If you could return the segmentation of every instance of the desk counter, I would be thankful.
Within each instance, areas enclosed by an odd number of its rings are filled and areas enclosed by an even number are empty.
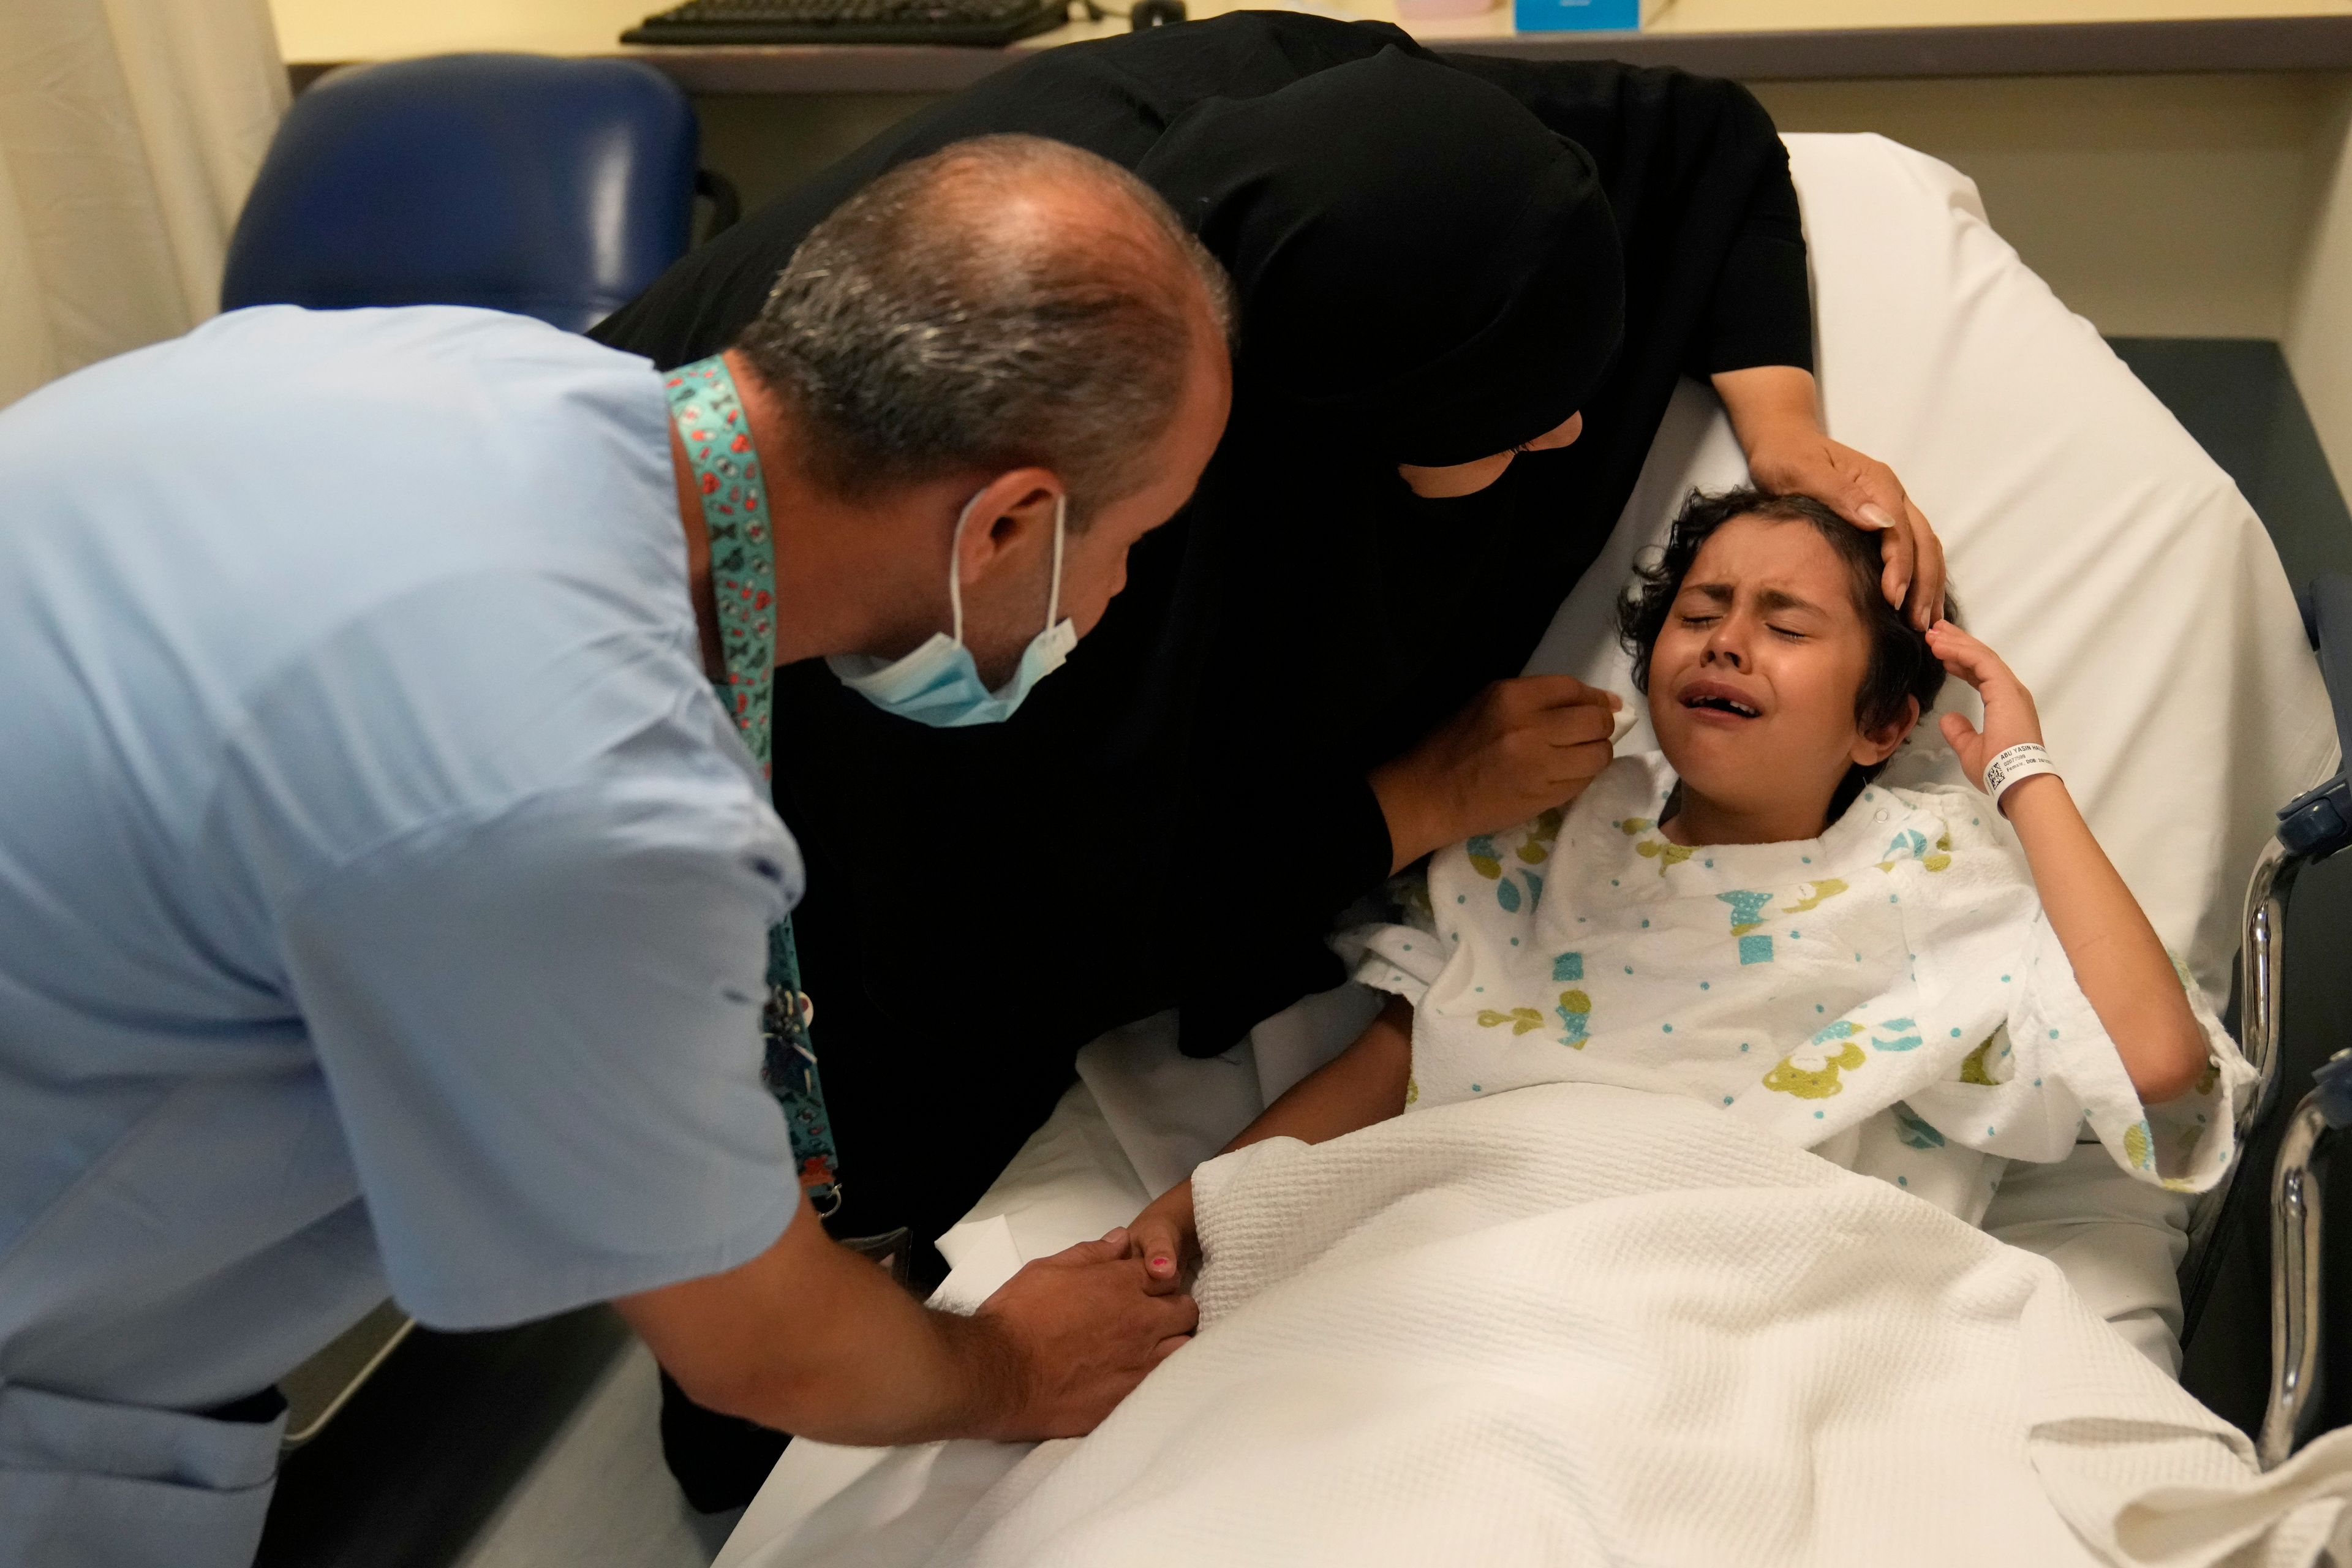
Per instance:
[[[2078,74],[2352,70],[2352,0],[1927,0],[1906,7],[1908,25],[1886,26],[1885,0],[1675,0],[1654,26],[1640,33],[1514,33],[1507,5],[1474,16],[1408,25],[1431,47],[1531,58],[1613,58],[1754,80],[1845,79]],[[695,94],[912,93],[956,91],[1034,48],[1111,35],[1126,26],[1117,18],[1073,24],[1005,49],[884,46],[623,47],[616,40],[656,0],[478,0],[473,4],[355,5],[352,0],[272,0],[283,48],[299,86],[337,64],[465,49],[514,49],[576,56],[625,56],[650,60]],[[1349,7],[1310,3],[1300,9],[1395,22],[1394,0],[1361,0]],[[1239,8],[1222,0],[1192,0],[1195,17]]]

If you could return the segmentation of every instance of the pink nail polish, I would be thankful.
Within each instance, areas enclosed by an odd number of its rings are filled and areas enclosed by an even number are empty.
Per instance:
[[[1158,1256],[1150,1258],[1150,1267],[1155,1269],[1163,1269],[1170,1267],[1171,1260],[1163,1256]]]

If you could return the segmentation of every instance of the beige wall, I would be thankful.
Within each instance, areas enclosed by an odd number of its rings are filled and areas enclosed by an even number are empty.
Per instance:
[[[2352,494],[2352,78],[2316,73],[2287,75],[1759,84],[1758,91],[1785,130],[1877,131],[1948,161],[1978,181],[1990,220],[2068,304],[2111,335],[2233,336],[2279,339],[2341,489]]]
[[[2341,488],[2352,494],[2352,85],[2339,89],[2328,123],[2311,233],[2302,252],[2284,342],[2286,357]]]
[[[1976,180],[1993,224],[2069,305],[2109,334],[2283,337],[2316,194],[2327,174],[2341,79],[2331,76],[2253,76],[2065,78],[1757,84],[1757,90],[1785,131],[1875,131],[1951,163]]]

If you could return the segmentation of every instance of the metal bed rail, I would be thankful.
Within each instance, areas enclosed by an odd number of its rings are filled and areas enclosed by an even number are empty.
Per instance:
[[[2185,1331],[2193,1333],[2218,1274],[2225,1248],[2217,1242],[2247,1146],[2276,1096],[2282,1057],[2277,1047],[2285,910],[2295,879],[2305,861],[2273,837],[2264,846],[2248,886],[2238,962],[2239,1038],[2241,1052],[2258,1075],[2254,1089],[2236,1108],[2234,1126],[2236,1147],[2230,1170],[2192,1208],[2186,1255],[2180,1273]]]
[[[2265,1471],[2284,1461],[2309,1436],[2318,1409],[2323,1272],[2320,1248],[2323,1237],[2322,1196],[2330,1134],[2352,1122],[2352,1049],[2338,1052],[2315,1074],[2316,1084],[2292,1113],[2275,1162],[2271,1195],[2272,1238],[2271,1384],[2256,1447],[2259,1464]]]
[[[2352,1121],[2352,1048],[2336,1053],[2314,1072],[2314,1086],[2289,1112],[2270,1176],[2271,1376],[2255,1451],[2263,1469],[2281,1464],[2308,1436],[2316,1415],[2323,1372],[2320,1317],[2324,1294],[2322,1192],[2331,1136]],[[2238,1161],[2277,1102],[2284,1068],[2281,1036],[2285,915],[2299,871],[2352,845],[2352,784],[2342,772],[2280,809],[2277,831],[2258,858],[2246,892],[2238,972],[2241,1050],[2258,1075],[2255,1088],[2235,1111]],[[2340,738],[2352,735],[2352,578],[2328,576],[2315,582],[2301,598],[2306,633],[2319,658]],[[2239,1170],[2234,1167],[2194,1208],[2181,1279],[2185,1327],[2194,1331],[2224,1253],[2221,1227]]]

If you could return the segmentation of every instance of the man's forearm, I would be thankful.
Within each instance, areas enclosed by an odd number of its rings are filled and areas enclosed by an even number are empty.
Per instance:
[[[1015,1350],[982,1321],[924,1308],[871,1261],[837,1246],[833,1250],[846,1266],[821,1319],[826,1329],[795,1348],[775,1343],[769,1357],[754,1360],[731,1392],[730,1413],[821,1441],[854,1446],[878,1446],[993,1435],[1008,1422],[1019,1397],[1021,1380]]]
[[[988,1320],[922,1308],[876,1268],[895,1301],[856,1325],[837,1344],[839,1352],[815,1363],[777,1368],[772,1384],[750,1386],[736,1415],[821,1441],[854,1446],[885,1446],[961,1437],[997,1437],[1007,1428],[1019,1404],[1021,1375],[1015,1350]],[[888,1368],[892,1373],[877,1384],[872,1370]]]
[[[832,1443],[879,1445],[988,1434],[1007,1421],[1020,1396],[1018,1352],[987,1323],[933,1311],[918,1303],[872,1262],[832,1242],[804,1202],[782,1237],[766,1252],[736,1270],[626,1299],[615,1304],[685,1390],[700,1404],[773,1427]]]

